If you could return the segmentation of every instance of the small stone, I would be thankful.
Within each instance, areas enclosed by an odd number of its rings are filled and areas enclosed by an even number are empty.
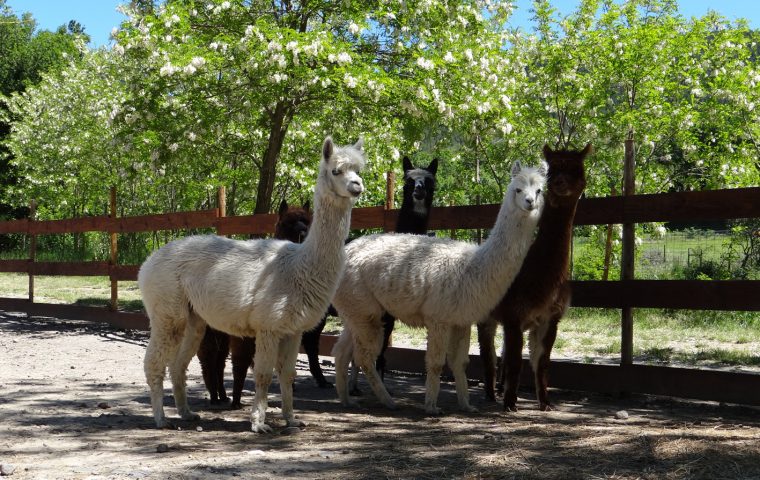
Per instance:
[[[197,426],[196,429],[197,432],[202,432],[203,430],[204,429],[200,426]]]
[[[109,404],[106,402],[99,402],[97,406],[102,409],[107,409],[111,408],[110,404]]]
[[[12,476],[15,471],[15,466],[11,464],[3,463],[4,464],[0,464],[0,475],[5,476]]]
[[[164,443],[160,444],[156,447],[156,448],[157,453],[165,453],[169,451],[169,448],[167,444],[162,444]]]
[[[629,417],[628,411],[622,410],[615,413],[615,418],[618,419],[623,420],[627,420]]]

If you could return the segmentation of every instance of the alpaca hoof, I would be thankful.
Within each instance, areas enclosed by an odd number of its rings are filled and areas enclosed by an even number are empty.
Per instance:
[[[272,433],[273,430],[272,427],[264,423],[258,424],[252,423],[252,427],[251,428],[254,433]]]
[[[349,395],[354,396],[363,396],[363,392],[357,387],[354,387],[354,388],[350,390]]]
[[[288,420],[286,423],[288,428],[302,428],[306,427],[306,423],[300,420],[296,419],[291,419],[293,420]]]
[[[163,419],[157,419],[156,422],[156,427],[159,429],[174,429],[174,425],[166,419],[162,418]]]
[[[389,401],[391,402],[385,402],[384,405],[387,409],[392,410],[397,410],[398,408],[395,402]]]
[[[505,404],[504,407],[504,411],[513,412],[517,412],[518,410],[515,404]]]
[[[425,412],[430,415],[436,415],[434,416],[442,415],[444,411],[440,408],[435,406],[427,406],[429,407],[425,407]]]
[[[318,388],[324,389],[328,389],[333,387],[333,384],[329,382],[325,381],[323,382],[319,382],[318,384]]]
[[[232,410],[239,410],[243,408],[243,406],[240,401],[235,402],[234,400],[230,405],[229,408]]]
[[[546,403],[547,404],[539,404],[539,409],[542,411],[553,411],[554,409],[550,404]]]
[[[196,413],[192,412],[187,412],[181,415],[182,420],[187,421],[196,421],[201,419],[200,415]]]
[[[356,400],[349,398],[348,399],[342,400],[341,403],[344,407],[351,408],[358,408],[360,403]]]
[[[471,405],[466,405],[464,406],[460,406],[460,410],[467,413],[480,413],[479,409]]]

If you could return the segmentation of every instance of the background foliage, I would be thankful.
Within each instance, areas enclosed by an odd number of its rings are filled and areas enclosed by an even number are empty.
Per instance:
[[[321,141],[327,134],[344,144],[364,135],[371,163],[364,177],[369,188],[359,206],[383,204],[386,171],[400,168],[399,155],[410,154],[420,165],[438,155],[442,160],[438,205],[499,202],[513,161],[536,163],[543,143],[574,148],[592,141],[597,153],[589,159],[589,197],[620,191],[623,139],[632,134],[636,145],[638,191],[651,192],[758,185],[759,83],[757,32],[713,14],[685,20],[672,0],[583,0],[572,14],[560,19],[548,0],[535,0],[533,28],[528,32],[510,27],[511,2],[490,0],[334,2],[171,0],[156,5],[143,0],[124,7],[129,19],[116,34],[111,48],[86,49],[80,39],[81,27],[33,34],[33,19],[25,17],[10,26],[30,47],[14,50],[24,65],[41,65],[20,84],[7,75],[8,61],[1,67],[3,122],[13,128],[3,139],[3,160],[11,166],[19,181],[3,180],[3,201],[18,208],[37,198],[42,219],[105,213],[108,185],[117,185],[122,215],[206,208],[214,204],[216,186],[227,186],[229,214],[268,212],[282,197],[297,204],[311,196]],[[58,45],[43,62],[30,46],[54,44]],[[17,18],[2,4],[5,18]]]

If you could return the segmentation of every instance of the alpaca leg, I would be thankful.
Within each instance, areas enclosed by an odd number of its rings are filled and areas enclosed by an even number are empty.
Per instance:
[[[349,364],[353,356],[353,336],[349,327],[344,323],[343,330],[332,350],[332,354],[335,358],[335,386],[338,397],[341,403],[345,406],[357,406],[357,402],[350,398],[349,392],[348,373]]]
[[[396,409],[395,404],[383,383],[375,367],[376,360],[382,345],[382,326],[378,318],[375,322],[371,320],[363,324],[361,329],[357,329],[354,333],[354,358],[364,373],[369,384],[379,401],[385,406],[390,409]]]
[[[352,360],[350,364],[350,372],[349,389],[350,395],[355,396],[360,396],[364,394],[358,386],[359,378],[359,368],[356,361]]]
[[[296,420],[293,411],[293,386],[295,378],[297,374],[296,369],[297,358],[301,337],[298,333],[293,335],[289,335],[280,340],[277,363],[275,367],[280,385],[282,401],[282,415],[288,427],[303,427],[306,425],[302,421]]]
[[[522,365],[523,333],[519,327],[519,322],[508,322],[504,327],[504,355],[502,361],[505,370],[504,393],[504,410],[509,411],[516,412],[517,393]]]
[[[487,400],[496,401],[495,390],[496,369],[495,334],[497,327],[497,322],[494,318],[490,317],[482,323],[477,324],[477,329],[480,352],[480,356],[483,366],[483,376],[485,395]]]
[[[230,408],[235,409],[242,409],[241,398],[247,372],[253,361],[253,357],[255,352],[255,339],[251,337],[238,337],[232,336],[230,339],[230,346],[233,376],[233,399]]]
[[[552,407],[549,401],[547,389],[548,387],[548,371],[550,363],[550,354],[556,338],[559,317],[554,317],[542,323],[530,331],[529,338],[529,344],[531,365],[533,369],[536,392],[540,411],[551,411]]]
[[[469,400],[469,388],[466,368],[469,362],[469,351],[471,327],[469,326],[463,327],[457,326],[451,328],[451,332],[449,337],[448,352],[447,351],[448,363],[454,376],[459,407],[463,411],[473,413],[478,412],[478,409],[470,405]]]
[[[303,333],[301,341],[308,358],[310,372],[317,384],[319,388],[328,388],[332,386],[325,378],[319,362],[319,343],[322,332],[326,324],[327,316],[325,315],[314,329]]]
[[[153,322],[149,341],[144,359],[144,370],[150,391],[151,404],[155,423],[158,428],[166,428],[170,425],[165,416],[163,405],[163,384],[167,365],[175,356],[179,345],[176,336],[169,331],[158,326],[158,322]]]
[[[258,332],[255,342],[256,344],[254,359],[254,369],[253,369],[256,385],[254,403],[251,416],[252,427],[252,431],[259,433],[268,433],[272,432],[272,428],[265,423],[268,398],[268,390],[271,383],[273,372],[278,356],[279,339],[270,332]]]
[[[426,367],[425,411],[430,414],[437,415],[442,413],[441,409],[437,407],[437,400],[440,388],[440,377],[445,361],[446,353],[446,349],[450,332],[449,328],[442,325],[436,325],[428,328],[427,341],[427,349],[425,357]]]
[[[395,317],[385,312],[382,319],[383,325],[383,342],[381,350],[376,362],[376,367],[383,381],[384,381],[384,377],[386,368],[386,360],[384,355],[389,345],[391,336],[395,325]]]
[[[217,338],[218,346],[216,361],[216,369],[215,373],[216,381],[216,389],[219,403],[224,404],[228,403],[229,399],[226,393],[224,383],[224,374],[226,363],[226,359],[229,353],[229,335],[223,333]]]
[[[201,342],[205,331],[206,325],[205,321],[192,311],[190,313],[183,337],[176,355],[169,367],[175,403],[178,413],[183,420],[197,420],[201,417],[190,410],[187,399],[186,387],[187,369],[192,358],[196,353]]]

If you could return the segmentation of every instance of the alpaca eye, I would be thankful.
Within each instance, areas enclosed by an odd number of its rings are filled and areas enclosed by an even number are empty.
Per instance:
[[[332,169],[332,174],[336,176],[341,174],[339,173],[341,173],[339,169],[335,168],[336,169]]]
[[[518,188],[516,189],[516,193],[522,193],[522,189]]]
[[[540,189],[538,189],[536,193],[538,195],[539,193],[540,195],[542,190]]]

